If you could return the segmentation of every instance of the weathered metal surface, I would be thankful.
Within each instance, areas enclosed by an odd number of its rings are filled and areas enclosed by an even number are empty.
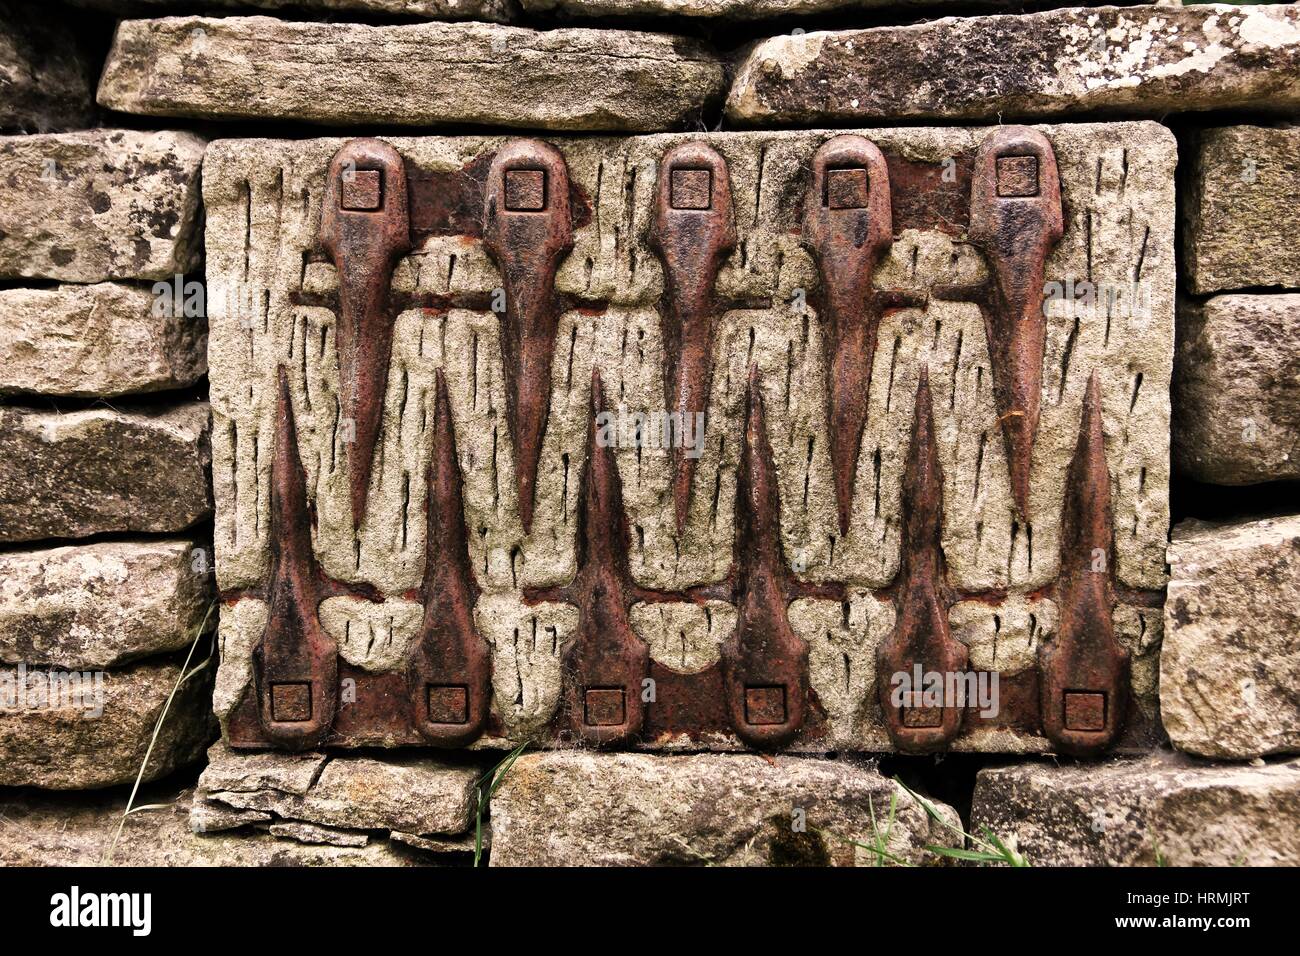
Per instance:
[[[364,518],[374,454],[380,428],[391,355],[394,317],[388,301],[392,271],[399,258],[411,248],[405,168],[401,157],[391,145],[375,139],[352,140],[336,154],[330,164],[321,219],[320,240],[339,274],[339,309],[336,326],[340,397],[343,417],[352,423],[353,439],[348,445],[349,481],[354,528],[359,528]]]
[[[704,143],[688,142],[669,149],[660,163],[649,242],[664,263],[668,303],[660,312],[665,358],[665,408],[677,414],[682,434],[696,415],[705,415],[710,400],[714,323],[718,309],[714,289],[719,268],[737,244],[729,174],[726,162],[718,152]],[[696,463],[680,439],[672,447],[674,505],[678,534],[685,529]],[[695,441],[703,442],[703,432],[695,433]]]
[[[555,274],[573,242],[568,171],[562,153],[541,140],[512,140],[498,151],[489,172],[484,196],[483,245],[501,270],[506,308],[501,317],[501,345],[507,397],[507,419],[513,441],[519,514],[525,533],[531,532],[538,462],[550,409],[552,361],[560,309],[555,294]]]
[[[1105,453],[1100,385],[1095,371],[1086,390],[1076,449],[1068,473],[1062,519],[1060,576],[1057,585],[1060,619],[1056,639],[1039,647],[1042,727],[1046,736],[1063,752],[1078,756],[1095,755],[1111,746],[1123,728],[1128,707],[1129,655],[1116,641],[1113,622],[1115,603],[1113,580],[1114,553],[1111,485]]]
[[[304,749],[317,745],[329,730],[336,710],[338,693],[338,649],[321,626],[317,613],[321,597],[321,576],[312,547],[304,472],[300,459],[291,395],[285,370],[279,368],[277,421],[271,483],[271,532],[275,545],[272,568],[265,594],[269,609],[268,623],[253,657],[262,728],[270,742],[290,750]]]
[[[805,203],[804,235],[818,267],[825,318],[825,373],[829,410],[829,436],[840,534],[848,533],[862,436],[867,417],[870,384],[880,317],[880,301],[872,282],[875,269],[893,241],[889,174],[883,154],[872,142],[858,135],[841,135],[828,140],[813,157],[809,191]]]
[[[469,551],[463,513],[462,486],[451,408],[444,374],[440,369],[436,376],[434,451],[428,474],[426,558],[421,598],[425,610],[420,630],[412,646],[408,677],[416,730],[435,746],[458,747],[472,742],[483,734],[489,707],[491,667],[488,646],[475,629],[472,611],[480,593],[469,562]]]
[[[993,275],[990,289],[967,290],[967,298],[978,303],[984,314],[995,400],[999,411],[1013,497],[1022,519],[1029,520],[1029,494],[1034,442],[1039,422],[1046,325],[1043,303],[1046,261],[1064,230],[1058,169],[1052,145],[1042,133],[1022,126],[1004,126],[987,135],[977,151],[971,185],[970,241],[984,252]]]
[[[808,142],[808,167],[779,156],[729,167],[712,146],[693,140],[619,166],[574,165],[572,187],[564,153],[534,139],[441,153],[425,165],[371,140],[349,143],[330,163],[319,236],[338,269],[338,296],[322,280],[287,296],[294,308],[336,310],[342,415],[356,409],[357,445],[346,450],[354,532],[363,522],[371,458],[380,470],[352,565],[328,560],[329,578],[312,550],[338,538],[319,510],[333,473],[318,457],[309,500],[290,396],[302,401],[304,458],[322,424],[312,408],[315,354],[280,368],[272,481],[271,575],[225,590],[224,601],[264,600],[270,620],[253,653],[254,678],[225,717],[234,746],[462,746],[526,734],[543,743],[628,747],[728,747],[934,751],[1005,739],[1079,755],[1150,742],[1150,721],[1131,691],[1116,611],[1155,606],[1159,594],[1119,584],[1100,414],[1102,383],[1091,380],[1061,517],[1059,578],[1043,583],[960,581],[965,570],[943,553],[970,516],[948,477],[953,513],[945,518],[942,461],[963,460],[962,401],[987,428],[1001,418],[1012,496],[998,486],[997,509],[1026,513],[1044,350],[1043,265],[1061,231],[1061,198],[1052,146],[1040,133],[1011,127],[965,143],[948,167],[853,134]],[[1013,604],[1045,643],[1002,676],[1000,706],[989,715],[969,701],[893,703],[895,674],[965,672],[979,642],[979,611]],[[703,466],[677,442],[663,468],[643,448],[626,457],[601,437],[600,415],[660,401],[654,328],[635,325],[658,308],[665,413],[720,413]],[[386,549],[380,516],[398,500],[387,477],[427,484],[423,561],[402,555],[412,575],[381,589],[362,569],[362,549]],[[419,342],[399,358],[433,455],[413,456],[386,431],[376,452],[394,316],[424,308]],[[862,565],[794,569],[786,550],[804,532],[853,548],[890,525],[901,528],[897,574],[863,584]],[[942,285],[916,273],[908,290],[875,289],[877,267],[898,276],[902,254],[890,247],[923,232],[955,275],[968,274],[976,253],[960,249],[967,206],[972,240],[992,276],[981,286]],[[763,268],[778,277],[799,233],[810,257],[783,274],[815,266],[820,279],[801,339],[819,322],[823,350],[800,356],[800,336],[765,299]],[[544,603],[567,603],[553,662],[503,658],[486,596],[523,622]],[[718,274],[738,241],[732,203],[761,217],[769,207],[744,177],[799,166],[803,171],[770,187],[787,207],[778,250],[749,243],[750,265]],[[399,665],[374,666],[335,621],[365,619],[367,603],[390,602],[405,619]],[[876,514],[852,506],[867,425],[878,450],[902,460],[901,507],[886,513],[877,465]],[[732,544],[730,570],[693,571],[661,589],[664,541],[685,552],[717,526]],[[423,266],[449,248],[466,260],[458,285],[426,281],[390,289],[399,241],[414,241]],[[877,331],[887,323],[892,337],[926,338],[893,367],[880,429],[868,417]],[[519,731],[499,668],[519,667],[519,687],[554,665],[553,707]],[[485,459],[473,428],[495,429],[501,404],[514,442],[518,520],[508,493],[497,499],[495,446]],[[985,324],[990,354],[973,358],[971,390],[961,343],[943,360],[938,320]],[[459,329],[500,321],[500,356],[476,351],[468,382]],[[678,670],[672,634],[640,633],[644,605],[670,605],[683,643]],[[920,335],[898,308],[926,308],[928,298],[975,302],[981,310],[941,310]],[[690,508],[695,468],[708,467],[714,506],[706,531]],[[611,241],[582,232],[586,274],[557,274],[579,230],[604,228],[618,219]],[[805,414],[792,393],[810,374],[823,378],[828,409]],[[664,298],[653,281],[632,278],[647,249],[664,262]],[[555,399],[562,467],[539,459]],[[745,366],[715,343],[750,321]],[[386,219],[397,182],[411,211],[404,237]],[[484,315],[498,296],[480,249],[497,265],[506,303],[497,320]],[[908,449],[905,405],[896,388],[918,375]],[[609,213],[612,168],[624,169],[623,206]],[[654,191],[632,185],[653,157],[661,171]],[[713,363],[728,370],[723,402],[710,398]],[[875,670],[850,714],[842,701],[860,683],[859,666]],[[830,453],[828,479],[818,477],[810,434]],[[979,374],[993,368],[993,399],[980,408]],[[538,509],[534,536],[534,499],[564,502],[558,518]],[[330,608],[328,635],[317,615],[322,599],[350,597]],[[730,632],[716,631],[719,601],[737,621]],[[494,581],[492,566],[506,553],[512,577]],[[612,248],[622,271],[592,265]],[[571,351],[551,374],[558,337]],[[844,714],[868,730],[847,740]],[[1077,376],[1098,365],[1092,355],[1076,359]],[[1058,411],[1052,409],[1053,448],[1060,449]],[[832,601],[842,609],[842,626],[825,616]],[[942,185],[939,199],[911,194]],[[621,345],[601,339],[622,325]],[[759,366],[779,375],[763,388]]]
[[[951,636],[948,613],[954,597],[947,583],[942,548],[943,480],[936,442],[927,366],[921,366],[910,447],[903,483],[903,554],[896,599],[898,615],[894,630],[877,650],[877,696],[891,740],[900,751],[916,753],[944,749],[961,729],[964,708],[956,701],[946,700],[937,708],[920,697],[924,687],[912,678],[917,670],[945,677],[966,670],[968,654],[965,646]],[[896,686],[895,675],[906,675],[911,684],[902,708],[891,699]]]
[[[732,598],[740,611],[736,628],[722,646],[721,657],[724,691],[733,729],[740,739],[757,748],[778,748],[796,737],[805,722],[808,706],[808,644],[792,630],[788,617],[789,602],[800,596],[831,596],[837,589],[802,585],[791,573],[781,545],[779,489],[766,423],[758,368],[755,364],[749,370],[745,429],[737,478],[734,564],[731,579]]]
[[[640,737],[645,720],[645,682],[649,674],[649,649],[633,630],[627,613],[634,603],[654,596],[634,583],[628,564],[629,536],[618,469],[613,450],[599,439],[598,415],[607,410],[599,369],[592,372],[587,456],[583,474],[577,538],[578,571],[573,583],[563,588],[525,592],[529,601],[562,601],[576,605],[580,615],[577,635],[564,652],[565,699],[570,728],[578,737],[594,745],[613,745]]]

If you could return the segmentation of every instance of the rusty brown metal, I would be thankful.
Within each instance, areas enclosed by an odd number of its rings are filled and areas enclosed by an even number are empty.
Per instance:
[[[271,479],[271,519],[272,565],[265,594],[268,605],[268,623],[253,656],[255,677],[259,695],[261,724],[267,738],[277,745],[294,751],[318,745],[329,730],[337,705],[337,648],[317,619],[321,594],[321,575],[313,553],[305,476],[298,451],[296,427],[287,374],[282,365],[279,369],[275,446]]]
[[[555,292],[555,274],[574,243],[567,163],[557,149],[539,140],[525,139],[511,141],[498,151],[489,170],[484,193],[483,243],[502,274],[506,310],[501,317],[501,347],[507,398],[507,420],[513,441],[519,513],[525,533],[532,531],[536,474],[550,408],[552,361],[560,311]]]
[[[677,414],[684,435],[696,414],[707,414],[711,385],[713,332],[718,307],[714,287],[719,269],[737,243],[728,167],[722,156],[708,144],[689,141],[669,149],[660,163],[648,243],[663,261],[669,304],[660,312],[665,362],[665,409]],[[677,532],[685,531],[697,455],[689,455],[681,439],[672,442],[673,494]],[[695,431],[696,440],[703,442],[703,429]]]
[[[428,469],[426,560],[421,596],[425,608],[420,632],[413,644],[407,675],[416,730],[430,743],[442,747],[461,747],[480,737],[486,724],[491,692],[489,647],[474,627],[473,610],[480,592],[471,569],[463,510],[462,487],[450,401],[443,369],[436,372],[433,455]]]
[[[1059,624],[1055,638],[1039,647],[1042,731],[1062,753],[1078,756],[1094,755],[1112,746],[1124,725],[1127,711],[1130,666],[1128,653],[1117,642],[1113,625],[1115,601],[1113,578],[1114,541],[1110,477],[1105,453],[1100,383],[1094,371],[1086,391],[1075,453],[1068,470],[1061,524],[1060,570],[1057,586]]]
[[[873,287],[873,273],[893,241],[889,176],[885,159],[874,143],[858,135],[840,135],[825,142],[814,155],[808,195],[805,202],[804,239],[819,268],[825,327],[825,372],[829,411],[829,432],[840,533],[846,535],[851,520],[853,493],[862,436],[868,413],[869,391],[881,311],[880,300]]]
[[[1046,325],[1043,304],[1046,259],[1063,233],[1060,185],[1054,151],[1049,140],[1041,133],[1024,126],[1003,126],[987,135],[979,147],[972,177],[970,239],[987,257],[993,276],[990,299],[984,312],[995,399],[1000,417],[1014,501],[1022,518],[1029,520],[1029,486],[1034,441],[1039,420]]]
[[[746,743],[762,750],[788,744],[803,727],[808,707],[808,644],[789,626],[787,604],[804,589],[791,577],[783,551],[780,532],[780,504],[776,470],[768,437],[758,367],[752,365],[748,380],[746,424],[737,478],[733,586],[738,613],[737,627],[720,648],[724,693],[734,732]]]
[[[636,602],[654,598],[654,594],[634,584],[629,565],[630,540],[617,463],[611,443],[600,440],[600,417],[607,409],[599,368],[593,368],[591,388],[587,454],[584,468],[577,535],[578,571],[573,583],[558,589],[525,589],[528,601],[564,601],[577,606],[579,613],[578,633],[564,651],[565,703],[573,731],[585,741],[599,747],[631,742],[641,736],[645,719],[644,684],[650,669],[649,649],[631,628],[628,611]]]
[[[339,276],[339,307],[336,328],[342,414],[353,423],[354,438],[346,457],[349,464],[349,487],[354,529],[359,528],[364,518],[373,459],[381,425],[391,351],[394,318],[388,302],[391,274],[399,258],[411,248],[405,166],[399,154],[388,144],[376,139],[353,139],[334,155],[327,174],[319,237]]]
[[[964,703],[945,698],[938,708],[919,698],[904,698],[904,706],[897,706],[893,697],[900,675],[905,676],[912,694],[923,690],[916,680],[916,674],[936,673],[947,683],[947,676],[965,672],[968,658],[966,646],[952,637],[947,614],[953,598],[946,581],[942,544],[943,480],[934,429],[932,399],[928,381],[928,367],[922,366],[918,383],[911,440],[903,482],[903,522],[896,625],[877,650],[877,688],[880,707],[891,739],[899,750],[912,754],[945,749],[961,729]]]

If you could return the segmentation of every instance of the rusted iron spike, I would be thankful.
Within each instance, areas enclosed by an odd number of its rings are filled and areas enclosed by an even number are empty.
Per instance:
[[[964,709],[946,695],[938,708],[921,699],[904,697],[901,708],[894,698],[895,689],[923,693],[928,682],[926,675],[938,674],[944,688],[962,686],[948,678],[964,672],[968,658],[967,647],[952,637],[947,616],[952,594],[947,589],[941,544],[943,505],[943,480],[935,436],[928,367],[922,366],[918,385],[910,447],[904,476],[901,585],[897,595],[897,620],[894,630],[880,645],[877,652],[877,685],[879,702],[891,740],[901,752],[918,753],[945,749],[960,730]],[[921,686],[917,686],[917,671],[922,675]]]
[[[1019,514],[1028,521],[1029,485],[1034,441],[1039,420],[1046,323],[1043,308],[1046,257],[1064,233],[1059,178],[1053,147],[1043,134],[1023,126],[1003,126],[986,136],[978,149],[973,172],[969,235],[971,242],[983,251],[993,272],[991,308],[985,310],[986,335],[991,361],[995,398],[1002,427],[1013,496]]]
[[[736,488],[735,590],[739,598],[737,627],[721,647],[721,661],[727,707],[734,730],[743,741],[759,749],[777,748],[790,742],[802,728],[807,710],[809,649],[807,643],[793,632],[786,613],[792,587],[781,544],[779,488],[765,421],[758,367],[752,364],[748,378],[747,414]]]
[[[848,534],[860,446],[868,412],[869,391],[881,310],[872,286],[873,273],[893,242],[890,189],[886,160],[874,143],[858,135],[839,135],[825,142],[814,155],[809,190],[805,203],[804,240],[818,265],[825,313],[825,372],[829,411],[830,452],[833,465],[840,534]]]
[[[628,562],[630,536],[622,500],[621,481],[612,446],[599,438],[602,432],[599,417],[607,410],[599,368],[593,368],[587,455],[583,473],[577,535],[578,571],[573,583],[558,589],[525,589],[525,599],[531,602],[557,600],[576,605],[580,614],[578,634],[564,652],[565,702],[575,730],[584,741],[599,746],[610,746],[637,739],[645,724],[644,680],[649,676],[649,650],[631,628],[628,613],[633,604],[656,595],[635,585]]]
[[[1095,371],[1087,387],[1075,453],[1068,471],[1061,525],[1060,575],[1057,586],[1059,624],[1056,637],[1039,648],[1041,711],[1044,733],[1061,752],[1078,756],[1095,755],[1113,744],[1124,724],[1127,707],[1130,662],[1128,653],[1116,641],[1112,617],[1115,605],[1113,579],[1113,526],[1110,479],[1105,453],[1100,385]]]
[[[298,451],[296,430],[287,374],[282,365],[278,371],[278,397],[275,446],[271,480],[271,518],[272,566],[267,589],[268,623],[253,657],[260,704],[260,719],[268,741],[296,751],[317,745],[328,732],[336,711],[338,679],[337,647],[319,623],[320,575],[312,548],[304,473]]]
[[[707,414],[711,386],[713,330],[717,308],[714,286],[721,265],[737,243],[728,167],[722,156],[704,142],[687,142],[669,149],[660,164],[649,242],[664,264],[668,303],[661,320],[665,365],[665,408],[678,415],[683,434],[694,434],[696,442],[703,442],[703,430],[690,430],[698,414]],[[675,440],[672,449],[674,507],[678,534],[684,532],[698,453],[689,455],[682,440]]]
[[[391,351],[394,319],[388,305],[389,286],[395,262],[411,248],[405,167],[399,154],[388,144],[375,139],[354,139],[341,148],[330,163],[321,217],[320,240],[336,268],[339,279],[339,310],[336,333],[342,415],[353,423],[354,437],[347,455],[354,531],[364,519],[373,459],[381,425]]]
[[[539,457],[550,408],[552,361],[560,311],[555,294],[555,277],[561,261],[573,246],[568,170],[562,154],[552,146],[534,139],[513,140],[497,151],[486,180],[483,231],[484,246],[501,271],[505,296],[505,312],[501,317],[501,347],[506,388],[507,421],[513,441],[519,513],[525,533],[531,533]]]
[[[490,700],[490,661],[488,645],[474,628],[473,611],[479,592],[469,561],[468,542],[463,513],[462,485],[448,389],[442,368],[436,371],[433,457],[428,470],[426,560],[422,593],[424,613],[421,629],[413,647],[407,674],[417,731],[431,744],[442,747],[461,747],[482,735]]]

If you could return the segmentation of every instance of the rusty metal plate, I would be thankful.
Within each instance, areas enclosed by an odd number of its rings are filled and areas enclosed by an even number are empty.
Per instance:
[[[593,140],[463,138],[215,143],[208,162],[214,458],[223,658],[217,711],[235,747],[592,745],[600,747],[1097,753],[1148,746],[1157,738],[1153,673],[1163,592],[1173,255],[1168,182],[1174,147],[1148,123],[1023,128],[719,134]]]

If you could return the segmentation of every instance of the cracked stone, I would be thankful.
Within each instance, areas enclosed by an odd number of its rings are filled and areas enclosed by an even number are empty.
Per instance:
[[[479,23],[376,26],[335,23],[295,23],[260,17],[178,18],[121,22],[100,83],[97,100],[104,107],[142,115],[227,119],[282,118],[335,125],[383,123],[420,126],[463,123],[562,130],[652,130],[678,127],[721,98],[725,83],[722,59],[696,40],[652,33],[583,29],[534,30]]]
[[[1087,7],[1022,14],[948,18],[912,25],[780,36],[759,42],[740,62],[726,103],[727,118],[743,126],[796,122],[802,125],[933,119],[1005,121],[1104,110],[1112,114],[1159,117],[1169,112],[1239,108],[1288,112],[1300,105],[1300,11],[1292,4],[1242,7],[1198,6]]]
[[[1171,574],[1165,611],[1165,634],[1160,663],[1160,704],[1163,723],[1175,747],[1202,756],[1233,759],[1300,752],[1300,583],[1300,515],[1226,524],[1185,521],[1174,528],[1169,553]]]
[[[185,388],[197,382],[207,371],[206,321],[184,315],[182,309],[162,306],[165,302],[148,287],[115,283],[99,283],[91,285],[62,285],[52,289],[0,289],[0,395],[30,394],[79,397],[107,397]]]
[[[61,134],[0,137],[0,168],[6,171],[5,189],[0,194],[0,279],[36,278],[88,284],[115,279],[170,279],[195,267],[200,259],[199,172],[205,141],[189,133],[105,129]]]

